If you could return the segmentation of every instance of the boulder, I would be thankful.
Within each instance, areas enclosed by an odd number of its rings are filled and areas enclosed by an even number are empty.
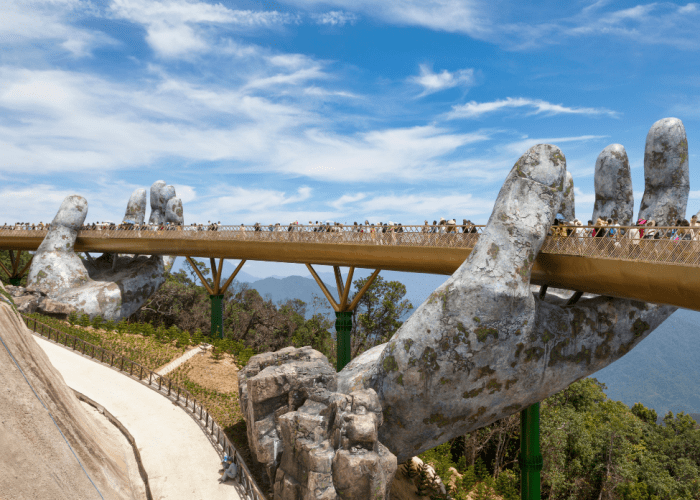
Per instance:
[[[344,394],[336,393],[336,373],[323,355],[309,347],[297,349],[290,347],[277,352],[254,356],[239,374],[239,391],[241,404],[247,425],[250,448],[254,457],[265,465],[272,483],[275,500],[332,500],[364,498],[388,499],[390,486],[397,466],[396,457],[378,441],[378,430],[383,418],[380,401],[372,388]]]

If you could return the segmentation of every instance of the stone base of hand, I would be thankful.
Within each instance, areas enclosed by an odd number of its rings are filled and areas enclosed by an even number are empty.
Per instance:
[[[27,314],[37,312],[60,319],[67,319],[71,313],[77,311],[75,307],[54,300],[46,296],[46,294],[40,291],[32,291],[20,286],[7,285],[5,288],[11,294],[19,312]]]
[[[292,347],[254,356],[239,374],[239,389],[241,405],[246,419],[249,444],[254,457],[266,466],[273,487],[275,500],[326,500],[366,498],[389,500],[389,488],[397,468],[397,459],[378,439],[378,430],[383,420],[380,402],[374,390],[368,389],[345,394],[336,392],[337,378],[335,371],[322,354],[309,347],[298,349]]]

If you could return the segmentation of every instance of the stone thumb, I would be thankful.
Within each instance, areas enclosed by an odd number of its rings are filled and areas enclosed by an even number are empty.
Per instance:
[[[88,204],[86,199],[78,195],[71,195],[65,198],[52,222],[47,235],[36,252],[48,252],[52,251],[69,253],[73,253],[75,241],[77,237],[78,231],[83,224],[86,218],[88,210]]]

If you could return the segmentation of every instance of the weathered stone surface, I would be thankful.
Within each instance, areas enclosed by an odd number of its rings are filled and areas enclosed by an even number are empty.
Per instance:
[[[596,221],[598,217],[605,219],[611,218],[623,227],[634,223],[633,218],[634,205],[633,190],[629,162],[624,146],[617,144],[613,144],[606,147],[597,158],[595,166],[595,191],[596,195],[593,214],[591,220]]]
[[[323,355],[308,347],[297,349],[290,347],[277,352],[254,356],[239,374],[239,391],[241,404],[247,423],[249,444],[255,458],[266,465],[270,479],[274,483],[274,500],[293,500],[388,499],[388,489],[396,469],[396,457],[377,441],[378,429],[382,422],[381,403],[372,388],[346,394],[335,393],[336,373]]]
[[[0,344],[0,455],[0,496],[3,500],[36,499],[66,500],[103,498],[107,500],[132,500],[143,497],[138,494],[138,487],[131,483],[122,452],[88,417],[77,398],[28,331],[19,316],[9,304],[0,299],[0,333],[4,346]],[[52,417],[70,443],[71,449],[67,447]]]
[[[85,220],[88,209],[87,200],[73,194],[65,199],[52,223],[47,235],[37,251],[29,270],[26,293],[37,292],[49,297],[45,311],[60,316],[73,310],[93,316],[97,315],[117,321],[134,313],[165,281],[164,275],[172,265],[174,258],[155,256],[121,256],[113,254],[105,254],[93,261],[83,261],[74,251],[74,245],[78,230]],[[156,204],[151,215],[159,222],[182,222],[182,204],[175,196],[174,188],[159,180],[152,189],[151,198]],[[141,223],[145,217],[145,189],[136,189],[128,202],[125,219]],[[173,209],[172,215],[165,214],[168,203]],[[32,308],[32,299],[26,299],[26,308]],[[178,220],[166,220],[172,216]]]
[[[676,118],[664,118],[653,124],[646,138],[644,161],[645,179],[645,190],[640,207],[639,218],[656,221],[657,225],[674,225],[678,219],[685,218],[689,188],[688,146],[685,129],[682,121]]]
[[[140,187],[133,192],[128,202],[127,207],[123,221],[130,221],[131,223],[142,224],[144,220],[146,208],[146,190]]]
[[[564,181],[565,159],[554,146],[540,145],[532,148],[518,161],[504,183],[485,231],[470,256],[446,283],[437,289],[402,326],[388,343],[362,354],[338,374],[338,392],[347,393],[365,388],[374,388],[383,407],[384,422],[379,429],[379,438],[401,461],[454,437],[514,413],[563,389],[573,382],[606,366],[629,351],[673,312],[676,308],[603,297],[583,298],[574,307],[542,301],[529,290],[531,266],[554,216],[560,209]],[[659,207],[658,218],[686,210],[687,191],[672,199],[664,189],[646,189],[664,202],[648,196],[648,205]],[[672,162],[677,149],[669,148],[654,160],[669,178],[688,179],[687,162]],[[615,184],[614,170],[608,168],[608,183]]]
[[[55,301],[47,297],[42,297],[38,304],[37,311],[43,314],[61,319],[67,319],[70,314],[77,311],[77,309],[70,305]]]
[[[565,174],[564,189],[561,206],[559,212],[567,223],[573,221],[575,218],[575,206],[574,183],[571,173],[567,171]]]
[[[14,301],[18,311],[27,314],[33,313],[37,310],[41,296],[32,294],[28,294],[26,295],[14,297]]]

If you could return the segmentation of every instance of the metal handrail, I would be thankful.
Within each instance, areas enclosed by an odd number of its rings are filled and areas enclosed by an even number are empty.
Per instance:
[[[315,231],[318,226],[294,225],[292,231],[288,230],[289,226],[277,226],[283,230],[270,232],[265,225],[257,232],[255,226],[227,226],[214,227],[180,226],[181,230],[162,230],[157,226],[146,226],[143,230],[127,229],[95,229],[84,227],[78,233],[78,238],[130,239],[134,238],[180,240],[197,240],[268,243],[310,243],[423,247],[473,248],[486,226],[476,225],[401,226],[375,227],[375,233],[370,226],[326,226],[333,231]],[[678,265],[700,267],[700,227],[656,226],[581,226],[561,225],[552,227],[541,248],[541,253]],[[0,237],[23,238],[40,238],[47,234],[47,230],[11,230],[0,228]],[[606,231],[604,238],[592,237],[602,229]],[[615,236],[608,233],[609,229],[615,229]]]
[[[176,384],[170,379],[159,374],[115,352],[87,342],[80,338],[47,325],[35,319],[20,313],[24,322],[29,329],[38,334],[66,347],[71,348],[97,360],[99,355],[100,362],[108,364],[172,400],[176,404],[187,410],[209,435],[210,440],[222,459],[224,454],[233,457],[233,461],[237,466],[239,484],[243,487],[246,497],[251,500],[265,500],[269,498],[262,491],[250,472],[242,456],[227,436],[222,426],[218,424],[202,404],[186,389]],[[154,376],[158,378],[158,388],[153,387],[156,383]],[[109,358],[109,362],[105,361],[105,354]],[[138,376],[133,372],[136,366]],[[72,346],[68,345],[72,340]]]

